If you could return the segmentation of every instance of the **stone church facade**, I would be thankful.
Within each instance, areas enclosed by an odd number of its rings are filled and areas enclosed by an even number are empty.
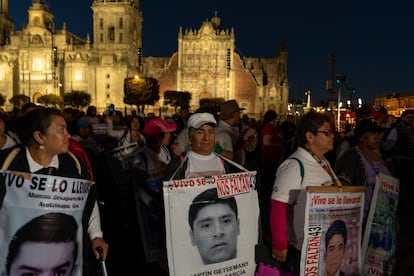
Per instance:
[[[212,97],[213,98],[236,99],[248,115],[259,117],[269,108],[282,115],[287,113],[289,86],[287,74],[287,47],[281,42],[274,58],[244,57],[236,51],[236,40],[234,30],[220,29],[220,18],[216,16],[203,22],[199,29],[185,29],[181,27],[178,31],[177,51],[170,57],[146,57],[142,44],[142,32],[143,14],[139,6],[139,0],[93,0],[91,7],[93,12],[93,41],[89,36],[82,38],[70,32],[64,23],[60,30],[54,25],[54,14],[42,0],[33,0],[28,10],[28,23],[20,30],[15,30],[12,17],[8,14],[8,0],[0,0],[0,93],[7,98],[6,110],[12,109],[8,101],[14,95],[25,94],[35,103],[41,95],[52,94],[60,95],[66,92],[77,91],[84,91],[91,94],[93,104],[102,112],[111,102],[118,109],[124,111],[132,107],[123,103],[123,93],[124,79],[138,75],[157,79],[160,85],[160,99],[154,107],[147,107],[146,111],[159,111],[163,105],[163,93],[168,90],[187,91],[192,94],[191,108],[193,112],[198,106],[199,99]]]

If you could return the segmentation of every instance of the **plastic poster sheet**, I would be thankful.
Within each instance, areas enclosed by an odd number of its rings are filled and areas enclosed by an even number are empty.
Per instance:
[[[390,275],[393,268],[391,262],[394,255],[396,240],[396,214],[398,202],[399,190],[399,180],[390,176],[378,174],[367,219],[367,226],[365,230],[362,246],[362,254],[364,262],[363,271],[365,275]]]
[[[364,202],[364,187],[356,186],[349,186],[340,188],[336,187],[308,187],[305,216],[304,239],[302,250],[300,275],[315,276],[324,276],[326,271],[325,265],[333,267],[340,270],[340,274],[334,275],[360,275],[361,259],[361,251],[360,253],[362,219]],[[344,251],[334,247],[326,249],[327,242],[327,232],[331,225],[335,225],[335,228],[331,227],[330,233],[340,233],[345,232],[347,237],[344,247]],[[328,234],[328,241],[332,235]],[[324,255],[329,252],[330,254]]]
[[[1,190],[0,229],[0,275],[7,275],[5,262],[8,256],[13,255],[9,250],[9,246],[12,240],[18,244],[20,254],[14,258],[13,262],[20,262],[21,267],[30,262],[30,266],[35,268],[39,261],[48,261],[51,266],[54,259],[63,258],[66,253],[56,247],[52,249],[43,248],[50,254],[39,252],[39,249],[25,252],[28,257],[24,259],[20,243],[39,235],[35,233],[42,233],[42,236],[52,236],[43,233],[54,233],[53,236],[75,236],[78,244],[77,260],[66,260],[74,263],[72,275],[82,275],[82,215],[86,201],[92,182],[88,180],[18,172],[0,171]],[[16,235],[21,227],[33,225],[20,235]],[[19,272],[26,275],[36,274],[31,270],[26,269],[25,273]],[[37,224],[29,223],[32,219],[40,220]],[[47,225],[54,225],[48,227],[44,226],[47,220]],[[47,246],[54,244],[51,242],[43,246]],[[52,227],[55,232],[48,232]],[[76,256],[71,252],[70,257]],[[70,229],[71,233],[65,233]],[[60,228],[53,226],[60,225]]]
[[[259,208],[257,192],[255,188],[255,181],[256,171],[221,175],[217,176],[168,181],[164,182],[164,195],[166,223],[166,236],[169,271],[171,276],[214,275],[254,275],[256,267],[255,260],[255,246],[258,241],[259,219]],[[202,238],[196,234],[197,230],[191,231],[189,216],[190,207],[201,203],[192,203],[202,195],[212,191],[221,199],[234,198],[236,202],[238,214],[238,231],[234,231],[234,219],[230,217],[225,217],[219,207],[207,215],[208,209],[204,209],[204,217],[199,228],[208,233]],[[231,258],[224,260],[216,260],[222,256],[226,256],[224,252],[228,249],[230,244],[235,244],[236,254]],[[207,254],[207,258],[214,258],[214,262],[206,263],[201,256]],[[204,199],[201,204],[216,201]],[[232,235],[225,228],[233,228]],[[206,245],[207,241],[212,241],[211,244]],[[205,248],[201,246],[204,242]]]

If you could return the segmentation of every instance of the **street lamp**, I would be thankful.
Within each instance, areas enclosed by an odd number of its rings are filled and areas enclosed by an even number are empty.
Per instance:
[[[354,105],[353,104],[352,102],[353,98],[353,94],[355,94],[356,90],[356,88],[354,87],[347,87],[347,88],[349,95],[350,102],[351,102],[349,106],[352,111]]]
[[[311,91],[309,90],[305,92],[305,94],[307,97],[307,103],[305,108],[307,113],[311,108]]]
[[[361,108],[362,106],[362,99],[360,98],[359,97],[357,101],[358,103],[358,108]]]
[[[337,120],[337,125],[338,131],[339,133],[341,129],[340,124],[340,111],[342,106],[342,102],[338,101],[338,105]]]
[[[337,127],[339,133],[341,129],[340,122],[340,111],[342,106],[341,97],[341,86],[344,85],[345,79],[346,81],[346,76],[342,74],[336,74],[336,81],[338,85],[339,83],[338,92],[338,99],[337,110],[338,108],[337,115]]]

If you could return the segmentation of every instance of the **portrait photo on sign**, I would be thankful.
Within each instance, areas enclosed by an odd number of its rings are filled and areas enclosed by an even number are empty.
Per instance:
[[[321,251],[321,263],[323,264],[321,268],[325,273],[324,275],[358,275],[358,226],[346,218],[342,218],[331,221],[329,225],[327,225],[322,236]]]
[[[79,245],[77,239],[78,224],[72,215],[61,213],[47,213],[34,218],[19,228],[10,241],[6,261],[4,275],[12,276],[29,275],[61,275],[67,276],[71,275],[75,267],[78,254]]]
[[[202,192],[195,197],[190,205],[188,215],[191,243],[197,248],[204,265],[221,262],[236,258],[237,254],[237,242],[240,231],[240,227],[237,204],[235,197],[233,196],[225,198],[218,198],[217,191],[215,187]]]
[[[212,270],[218,267],[237,267],[244,266],[244,271],[254,271],[254,247],[258,239],[258,225],[259,215],[256,191],[220,197],[214,184],[200,186],[183,189],[164,189],[166,202],[167,245],[170,270],[170,275],[191,275]]]

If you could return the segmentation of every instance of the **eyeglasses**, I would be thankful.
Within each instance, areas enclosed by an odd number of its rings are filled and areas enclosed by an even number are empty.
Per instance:
[[[322,131],[316,130],[318,131],[312,131],[315,133],[322,133],[326,135],[324,136],[328,136],[333,135],[333,131],[332,133],[331,129],[326,129]]]

